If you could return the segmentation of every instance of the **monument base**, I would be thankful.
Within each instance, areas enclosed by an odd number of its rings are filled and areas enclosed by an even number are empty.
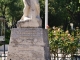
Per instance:
[[[40,20],[36,19],[38,20],[27,20],[23,21],[25,20],[19,21],[17,22],[17,26],[18,28],[27,27],[42,27],[42,20],[38,19]]]
[[[50,60],[49,44],[48,41],[48,35],[47,30],[40,28],[13,28],[11,31],[10,44],[9,42],[8,55],[7,60]]]

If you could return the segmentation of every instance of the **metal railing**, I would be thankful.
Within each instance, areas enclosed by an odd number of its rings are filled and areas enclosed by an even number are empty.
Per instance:
[[[66,55],[65,58],[64,58],[63,54],[59,52],[60,53],[57,53],[54,57],[54,54],[51,54],[51,60],[80,60],[80,49],[77,50],[79,51],[72,56],[74,57],[71,57],[71,54]]]

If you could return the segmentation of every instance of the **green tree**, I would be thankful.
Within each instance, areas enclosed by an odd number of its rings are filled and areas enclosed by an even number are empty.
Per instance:
[[[1,2],[0,7],[1,7],[0,10],[0,16],[4,16],[10,25],[11,22],[12,27],[14,23],[15,24],[18,19],[19,21],[20,16],[21,18],[22,12],[22,10],[23,6],[22,8],[23,5],[21,0],[0,0],[0,4]]]
[[[7,44],[9,42],[10,34],[10,27],[15,27],[16,25],[17,20],[19,20],[22,14],[22,12],[23,4],[21,0],[0,0],[0,16],[5,18],[6,19],[5,24],[6,31],[5,29],[6,33],[5,31],[6,35],[5,33],[6,41]]]
[[[72,22],[77,26],[80,26],[75,24],[79,23],[80,25],[80,22],[78,18],[79,18],[78,15],[80,16],[80,10],[79,1],[77,0],[49,0],[49,25],[51,26],[55,26],[53,25],[58,26],[63,25],[65,28],[64,29],[68,27],[69,23]],[[77,21],[78,21],[78,22],[77,23]]]

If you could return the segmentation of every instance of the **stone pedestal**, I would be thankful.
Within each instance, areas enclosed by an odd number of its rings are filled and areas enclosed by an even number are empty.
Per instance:
[[[48,41],[48,35],[47,30],[40,28],[13,28],[11,31],[10,44],[9,42],[8,55],[7,60],[11,60],[9,59],[14,60],[50,60],[49,46]]]
[[[42,20],[39,18],[32,18],[32,20],[22,20],[17,22],[17,28],[27,28],[28,26],[28,28],[32,27],[36,28],[40,27],[38,28],[42,27]]]

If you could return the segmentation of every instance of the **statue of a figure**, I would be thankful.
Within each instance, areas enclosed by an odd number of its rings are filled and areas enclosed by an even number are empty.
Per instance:
[[[17,23],[17,27],[42,27],[42,21],[40,17],[40,9],[39,0],[23,0],[24,6],[23,12],[23,16],[21,18]]]
[[[33,19],[31,18],[39,18],[40,20],[40,11],[39,0],[23,0],[24,6],[22,19],[21,17],[20,21],[31,20]],[[33,12],[34,12],[34,13],[33,14]]]

